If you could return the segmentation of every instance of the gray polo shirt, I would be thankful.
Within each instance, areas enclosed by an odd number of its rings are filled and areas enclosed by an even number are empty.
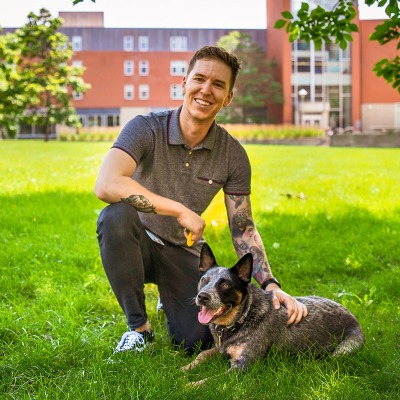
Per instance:
[[[137,168],[132,178],[154,193],[181,203],[199,215],[203,213],[217,193],[222,188],[226,194],[239,195],[249,195],[251,190],[251,169],[247,155],[241,144],[224,129],[214,122],[205,139],[201,144],[192,149],[187,146],[181,131],[179,121],[180,108],[176,110],[149,114],[145,116],[137,116],[127,123],[121,132],[113,147],[123,150],[133,158],[137,164]],[[139,213],[143,225],[162,239],[177,245],[186,247],[186,239],[183,233],[183,228],[174,217],[162,216],[153,214]],[[198,254],[201,242],[187,250]]]

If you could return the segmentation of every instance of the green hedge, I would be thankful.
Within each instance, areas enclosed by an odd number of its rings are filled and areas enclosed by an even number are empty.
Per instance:
[[[324,137],[325,133],[323,129],[312,127],[304,127],[289,125],[252,125],[230,124],[223,124],[222,126],[232,135],[239,140],[248,141],[260,141],[268,139],[276,139],[280,140],[285,139],[314,138]],[[115,141],[119,133],[119,129],[103,131],[81,131],[80,133],[70,132],[63,132],[59,133],[58,138],[61,141],[77,141],[92,142]]]

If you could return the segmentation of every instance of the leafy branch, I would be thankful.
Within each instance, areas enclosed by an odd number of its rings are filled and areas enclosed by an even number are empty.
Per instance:
[[[276,20],[274,27],[279,29],[286,26],[286,30],[289,34],[289,41],[293,42],[296,40],[303,40],[309,43],[313,41],[317,49],[322,48],[322,41],[329,43],[333,41],[339,44],[340,48],[346,49],[348,42],[352,41],[352,32],[358,32],[358,27],[352,21],[356,15],[356,11],[351,1],[340,1],[332,11],[326,10],[320,6],[311,10],[308,3],[301,3],[301,7],[297,14],[297,19],[288,11],[282,12],[283,19]]]
[[[345,50],[349,43],[353,41],[352,34],[358,31],[358,27],[353,21],[356,15],[355,1],[343,0],[339,0],[332,10],[327,10],[319,6],[313,9],[311,9],[308,3],[302,2],[296,17],[290,11],[285,11],[281,13],[283,18],[276,21],[273,28],[281,29],[285,28],[289,36],[289,41],[302,40],[308,43],[313,42],[316,49],[321,49],[323,41],[330,43],[334,42],[338,44],[341,49]],[[400,19],[399,4],[397,0],[365,0],[365,3],[369,6],[376,4],[380,7],[385,7],[385,12],[389,19],[376,27],[374,33],[370,36],[370,40],[376,40],[381,46],[392,41],[397,41],[397,49],[400,50]],[[383,59],[376,63],[373,69],[377,76],[381,76],[390,84],[400,92],[399,56],[396,56],[392,59]]]

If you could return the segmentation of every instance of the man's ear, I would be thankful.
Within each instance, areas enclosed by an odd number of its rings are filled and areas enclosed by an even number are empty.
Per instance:
[[[204,273],[210,268],[217,265],[216,262],[215,258],[210,248],[207,243],[204,243],[201,250],[200,259],[199,272]]]
[[[232,89],[229,95],[225,101],[223,105],[225,107],[227,107],[232,101],[234,96],[234,92]]]
[[[252,273],[253,267],[253,257],[251,253],[247,253],[238,261],[236,265],[233,266],[230,270],[238,276],[244,283],[248,284],[251,280]]]
[[[183,76],[181,84],[182,92],[184,95],[186,92],[186,83],[187,79],[186,76]]]

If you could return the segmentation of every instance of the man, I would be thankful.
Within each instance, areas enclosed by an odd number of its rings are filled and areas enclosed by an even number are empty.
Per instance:
[[[201,215],[219,190],[223,189],[230,228],[236,251],[239,257],[248,252],[258,254],[253,276],[265,290],[273,291],[275,308],[285,303],[289,317],[288,323],[299,322],[307,313],[306,308],[280,289],[279,283],[273,277],[261,239],[254,224],[251,236],[251,246],[241,246],[241,237],[248,221],[253,222],[250,201],[250,187],[251,173],[249,161],[243,147],[221,127],[215,123],[216,114],[233,100],[233,89],[240,67],[238,59],[221,48],[208,45],[195,53],[189,64],[187,74],[182,81],[184,100],[180,109],[135,117],[123,129],[119,137],[104,159],[95,186],[97,197],[110,204],[100,214],[98,222],[98,236],[103,266],[117,299],[127,318],[129,329],[122,337],[116,351],[134,350],[141,351],[155,338],[145,310],[144,283],[157,283],[167,322],[168,333],[173,341],[191,352],[199,343],[206,348],[212,340],[208,327],[200,324],[197,319],[198,310],[193,301],[199,277],[199,249],[204,241],[203,234],[206,224]],[[195,244],[192,248],[185,244],[189,231]]]

